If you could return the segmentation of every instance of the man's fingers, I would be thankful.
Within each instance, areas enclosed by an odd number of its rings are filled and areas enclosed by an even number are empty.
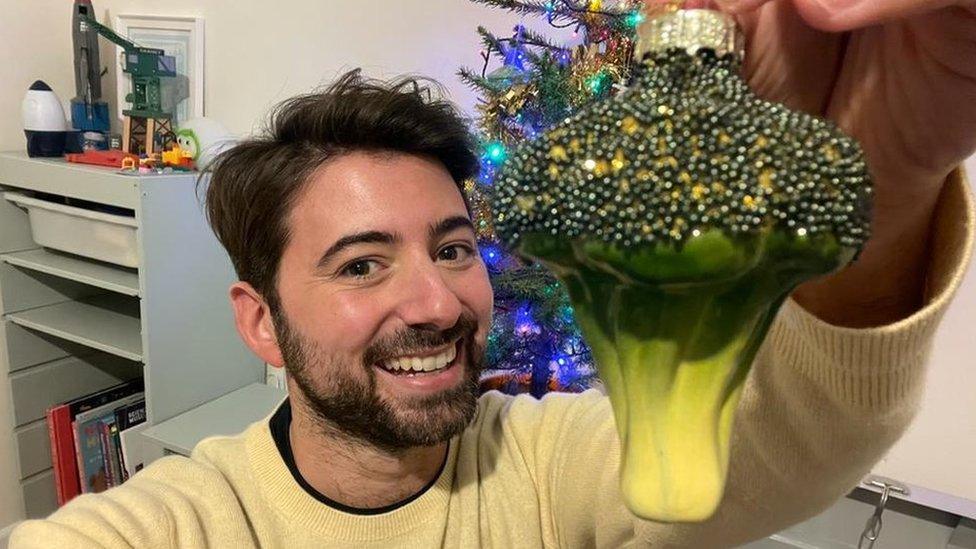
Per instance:
[[[714,0],[718,7],[724,11],[733,14],[745,13],[756,9],[773,0]]]
[[[833,32],[847,31],[924,13],[947,7],[959,5],[973,5],[973,1],[947,0],[792,0],[797,10],[808,24],[821,30]]]
[[[663,7],[677,4],[685,9],[704,8],[718,8],[730,14],[742,14],[750,12],[772,1],[792,2],[796,10],[809,25],[819,30],[831,32],[840,32],[883,23],[888,21],[912,16],[952,6],[964,6],[976,12],[976,0],[645,0],[649,13],[659,10]]]

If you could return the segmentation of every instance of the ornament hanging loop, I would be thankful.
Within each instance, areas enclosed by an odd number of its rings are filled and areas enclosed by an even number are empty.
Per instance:
[[[722,12],[708,9],[691,9],[675,11],[648,18],[638,27],[638,41],[635,51],[635,59],[640,60],[647,54],[679,47],[693,56],[699,49],[712,49],[719,57],[731,53],[742,59],[744,55],[744,38],[734,18]]]

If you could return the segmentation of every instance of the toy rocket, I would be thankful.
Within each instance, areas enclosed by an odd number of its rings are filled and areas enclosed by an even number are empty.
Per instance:
[[[22,111],[25,134],[27,139],[27,152],[30,157],[56,157],[62,155],[65,149],[67,125],[61,103],[57,96],[45,82],[39,80],[34,82],[25,95],[22,105]]]
[[[71,102],[71,114],[73,127],[78,130],[107,132],[109,128],[108,109],[107,103],[101,100],[102,93],[101,82],[101,66],[99,58],[98,42],[99,38],[97,31],[85,21],[85,17],[96,18],[91,0],[74,0],[72,22],[72,37],[73,45],[76,95]]]

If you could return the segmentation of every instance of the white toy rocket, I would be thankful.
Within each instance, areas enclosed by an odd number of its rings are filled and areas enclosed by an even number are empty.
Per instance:
[[[27,152],[30,157],[54,157],[61,156],[65,149],[66,133],[68,129],[64,111],[59,98],[45,82],[38,80],[31,85],[24,98],[22,105],[22,109],[24,128],[27,140]]]

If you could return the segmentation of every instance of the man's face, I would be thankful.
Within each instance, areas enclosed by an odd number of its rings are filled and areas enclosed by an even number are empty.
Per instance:
[[[490,323],[493,300],[487,273],[476,247],[475,234],[460,193],[446,169],[437,161],[407,154],[372,154],[356,152],[332,160],[317,171],[295,204],[289,218],[290,236],[279,266],[278,286],[281,308],[275,313],[275,328],[284,360],[307,405],[325,425],[380,447],[393,450],[439,443],[462,431],[474,414],[483,350]]]

